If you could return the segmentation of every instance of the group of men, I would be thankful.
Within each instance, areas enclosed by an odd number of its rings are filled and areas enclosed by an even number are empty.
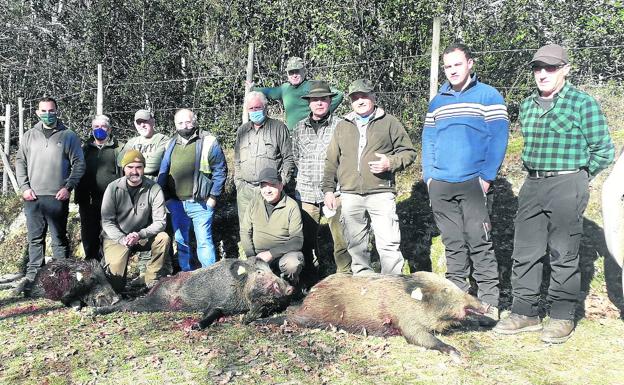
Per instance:
[[[477,295],[490,309],[480,320],[502,334],[542,330],[542,340],[553,343],[566,341],[574,329],[574,312],[580,290],[578,251],[589,180],[613,161],[614,150],[606,122],[597,102],[565,81],[571,67],[565,49],[553,43],[539,48],[530,63],[538,89],[520,105],[520,122],[524,139],[523,162],[528,174],[520,193],[515,226],[512,279],[513,301],[510,317],[499,321],[499,273],[491,237],[492,185],[505,155],[510,123],[503,97],[496,89],[477,80],[469,47],[455,43],[442,52],[443,66],[447,80],[430,103],[422,135],[422,167],[433,213],[445,246],[448,278],[464,291],[470,290],[469,275],[477,282]],[[401,274],[404,262],[395,197],[395,174],[415,161],[417,153],[401,122],[378,106],[373,83],[362,78],[351,83],[347,93],[353,110],[342,118],[333,113],[344,97],[324,81],[307,79],[302,59],[293,57],[286,62],[288,82],[276,88],[255,88],[244,98],[249,121],[238,128],[234,150],[235,176],[241,247],[245,255],[261,258],[295,285],[303,276],[314,275],[318,260],[318,233],[321,216],[326,216],[334,243],[334,258],[338,272],[359,275],[374,274],[368,241],[372,228],[383,274]],[[150,261],[140,283],[150,285],[158,279],[172,243],[165,230],[169,211],[181,270],[192,270],[191,224],[195,235],[197,260],[205,267],[217,260],[212,235],[213,210],[222,192],[227,170],[222,148],[212,134],[198,129],[194,112],[183,108],[174,115],[176,134],[171,138],[154,132],[154,116],[147,110],[136,111],[134,123],[139,135],[122,146],[112,136],[108,117],[98,116],[92,121],[93,137],[80,149],[80,139],[58,120],[56,101],[42,98],[37,113],[41,121],[25,135],[17,157],[17,173],[27,216],[29,252],[27,279],[32,279],[42,262],[46,227],[50,227],[55,259],[68,256],[66,231],[67,201],[74,187],[81,214],[82,238],[87,258],[99,258],[101,228],[104,266],[118,289],[124,282],[130,252],[150,249]],[[543,263],[550,263],[550,322],[543,326],[537,312]],[[283,99],[287,125],[267,115],[267,98]]]

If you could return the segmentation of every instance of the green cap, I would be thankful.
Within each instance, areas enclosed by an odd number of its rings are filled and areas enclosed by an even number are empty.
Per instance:
[[[332,92],[328,83],[324,81],[316,80],[312,80],[308,83],[310,83],[310,90],[307,95],[301,96],[302,99],[306,99],[314,97],[328,97],[326,96],[332,97],[338,94],[334,93],[336,92]]]
[[[296,70],[304,68],[304,64],[303,59],[302,59],[298,57],[293,57],[289,58],[286,64],[286,71]]]
[[[357,79],[350,84],[348,91],[348,95],[350,95],[357,92],[368,93],[366,94],[373,93],[374,88],[372,83],[370,80],[366,79]]]

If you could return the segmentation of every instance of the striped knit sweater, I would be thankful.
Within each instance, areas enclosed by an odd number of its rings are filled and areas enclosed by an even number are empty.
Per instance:
[[[437,180],[456,183],[479,177],[488,181],[494,180],[504,157],[508,139],[509,121],[504,99],[496,89],[477,80],[473,73],[470,85],[460,92],[453,91],[448,81],[441,87],[439,92],[430,103],[426,117],[422,137],[422,156],[423,178],[426,182],[431,178]]]

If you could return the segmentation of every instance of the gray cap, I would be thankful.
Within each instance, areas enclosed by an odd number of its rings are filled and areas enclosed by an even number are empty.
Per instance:
[[[281,178],[275,168],[264,168],[259,174],[259,178],[258,178],[260,182],[266,182],[274,184],[281,183]]]
[[[286,64],[286,71],[297,70],[303,69],[304,68],[304,64],[303,59],[302,59],[298,57],[292,57],[290,58],[289,58]]]
[[[153,119],[153,115],[152,114],[149,110],[143,109],[136,111],[136,112],[134,116],[134,121],[141,120],[148,120]]]
[[[310,86],[309,94],[301,96],[301,98],[306,99],[314,97],[332,97],[338,94],[334,93],[336,92],[332,92],[328,83],[324,81],[316,80],[312,80],[309,82]]]
[[[556,44],[548,44],[538,49],[531,60],[530,64],[537,62],[541,62],[550,65],[563,65],[568,64],[569,60],[566,50],[562,47]]]
[[[350,95],[357,92],[368,93],[366,94],[373,93],[373,91],[374,87],[371,81],[367,79],[358,79],[354,81],[349,85],[348,94],[349,95]]]

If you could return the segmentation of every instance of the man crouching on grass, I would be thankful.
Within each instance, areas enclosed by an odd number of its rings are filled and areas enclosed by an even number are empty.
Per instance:
[[[120,291],[124,288],[128,258],[133,253],[139,251],[151,251],[151,258],[147,266],[145,275],[132,284],[145,285],[149,288],[155,284],[162,267],[171,242],[169,235],[165,231],[166,215],[163,192],[157,183],[144,177],[145,158],[138,150],[129,150],[123,157],[121,164],[125,176],[110,183],[107,187],[103,197],[102,208],[103,247],[106,273],[115,290]]]

